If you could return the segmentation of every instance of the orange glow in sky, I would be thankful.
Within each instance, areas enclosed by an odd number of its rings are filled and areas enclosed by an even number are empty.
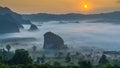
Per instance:
[[[7,7],[8,7],[15,11],[15,12],[22,13],[86,13],[84,14],[91,13],[98,13],[105,12],[116,11],[120,11],[120,2],[119,4],[118,0],[0,0],[0,6]]]

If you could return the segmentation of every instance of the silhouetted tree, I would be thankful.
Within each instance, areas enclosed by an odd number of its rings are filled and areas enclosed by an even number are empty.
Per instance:
[[[68,63],[71,61],[70,53],[68,53],[65,59],[65,62]]]
[[[34,46],[32,47],[33,51],[36,51],[38,49],[36,48],[38,47]]]
[[[60,57],[62,57],[63,53],[61,52],[59,52],[58,55]]]
[[[52,67],[50,64],[46,63],[44,64],[42,64],[37,67],[38,68],[54,68],[56,67]]]
[[[29,55],[28,51],[27,51],[23,49],[19,49],[15,51],[15,54],[11,60],[12,63],[15,64],[27,64],[32,63],[32,60],[30,56]]]
[[[38,57],[37,58],[36,63],[40,64],[38,63],[40,63],[40,59],[42,58]]]
[[[91,62],[87,61],[79,61],[78,64],[80,67],[81,68],[92,68],[92,66]]]
[[[9,52],[11,48],[12,47],[8,44],[7,46],[6,44],[6,48],[8,51]]]
[[[110,62],[108,61],[106,55],[103,54],[100,59],[99,62],[99,64],[105,64]]]
[[[113,66],[115,65],[112,64],[106,64],[106,68],[118,68]]]
[[[56,60],[53,64],[54,66],[58,68],[59,67],[62,65],[58,62]]]
[[[81,54],[78,52],[76,52],[76,56],[79,56]]]
[[[3,63],[3,59],[0,55],[0,63]]]
[[[45,55],[43,54],[41,58],[40,57],[41,63],[43,63],[45,62]]]
[[[3,60],[5,60],[7,56],[7,54],[6,56],[7,52],[3,47],[2,52],[2,56]]]

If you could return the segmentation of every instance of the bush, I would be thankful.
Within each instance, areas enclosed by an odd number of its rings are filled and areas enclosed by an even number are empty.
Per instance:
[[[12,64],[25,64],[23,65],[28,64],[32,63],[32,60],[30,56],[29,55],[28,51],[27,51],[23,49],[19,49],[15,51],[15,55],[13,57],[10,61]]]

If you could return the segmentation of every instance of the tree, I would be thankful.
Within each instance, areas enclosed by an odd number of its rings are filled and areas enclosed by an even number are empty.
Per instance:
[[[53,64],[53,66],[58,67],[62,66],[61,65],[59,62],[55,61]]]
[[[19,49],[15,51],[15,54],[11,60],[11,63],[14,64],[27,64],[32,63],[32,60],[30,56],[29,55],[28,51],[27,51],[23,49]]]
[[[99,62],[99,64],[105,64],[110,62],[108,61],[106,55],[103,54],[100,59]]]
[[[3,63],[3,59],[0,55],[0,63]]]
[[[11,48],[12,47],[8,44],[7,46],[6,44],[6,48],[8,51],[9,52]]]
[[[6,60],[7,55],[7,51],[3,48],[1,53],[2,55],[1,56],[3,60]]]
[[[110,64],[106,64],[106,68],[115,68],[114,65],[109,63]]]
[[[42,58],[38,57],[37,58],[36,63],[39,64],[40,63],[40,59]]]
[[[43,63],[45,62],[45,55],[43,54],[41,58],[40,57],[41,63]]]
[[[80,67],[81,68],[92,68],[92,65],[90,61],[79,61],[78,64]]]
[[[34,46],[32,48],[34,52],[38,49],[36,48],[38,47]]]
[[[70,53],[68,53],[65,59],[65,62],[68,63],[71,61]]]

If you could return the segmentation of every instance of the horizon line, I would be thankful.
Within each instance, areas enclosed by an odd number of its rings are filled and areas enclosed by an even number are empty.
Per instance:
[[[60,15],[64,14],[62,15],[67,14],[77,14],[86,15],[99,14],[111,13],[116,12],[120,12],[120,10],[115,10],[107,11],[96,13],[86,13],[74,12],[61,13],[53,13],[45,12],[41,12],[29,13],[21,13],[14,10],[13,9],[6,6],[1,6],[0,4],[0,7],[5,8],[7,8],[14,12],[19,14],[24,15],[37,14],[49,14]]]

